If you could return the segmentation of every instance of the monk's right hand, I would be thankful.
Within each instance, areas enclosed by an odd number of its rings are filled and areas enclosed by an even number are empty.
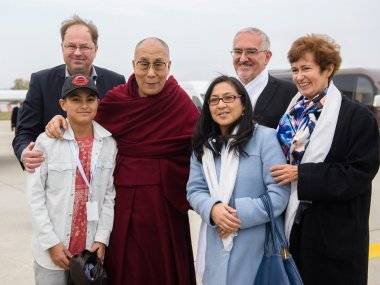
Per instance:
[[[64,117],[60,115],[57,115],[53,117],[46,126],[45,128],[45,132],[48,137],[53,138],[62,138],[63,134],[62,127],[65,131],[68,127],[67,122]]]
[[[35,168],[39,167],[44,160],[43,154],[41,151],[35,150],[34,149],[35,142],[31,142],[22,152],[21,157],[21,161],[24,167],[27,172],[32,173],[35,171]]]
[[[240,227],[240,221],[236,213],[236,209],[233,208],[224,203],[218,203],[213,206],[213,207],[211,211],[211,217],[217,227],[221,228],[223,231],[228,232],[236,232]]]

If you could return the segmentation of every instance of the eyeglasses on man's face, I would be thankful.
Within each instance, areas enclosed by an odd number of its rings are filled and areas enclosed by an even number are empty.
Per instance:
[[[243,97],[241,95],[237,95],[227,94],[220,97],[216,96],[211,96],[208,102],[210,104],[208,105],[214,106],[219,104],[220,100],[221,100],[225,103],[230,103],[234,102],[237,98]]]
[[[85,44],[78,45],[69,43],[63,45],[64,49],[69,52],[75,52],[78,48],[79,50],[79,51],[83,53],[89,52],[95,47]]]
[[[167,63],[163,61],[156,61],[152,63],[148,62],[150,61],[143,60],[141,60],[136,62],[136,68],[141,71],[146,72],[152,67],[154,71],[159,72],[164,71],[166,68]]]
[[[240,49],[236,48],[231,51],[230,50],[231,55],[235,58],[240,57],[244,54],[248,57],[252,57],[257,56],[260,52],[264,52],[268,51],[264,49],[263,50],[259,50],[255,48]]]

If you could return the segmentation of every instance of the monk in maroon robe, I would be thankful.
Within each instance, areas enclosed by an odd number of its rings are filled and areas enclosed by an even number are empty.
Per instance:
[[[189,205],[186,199],[185,189],[189,171],[189,160],[191,153],[191,136],[199,113],[189,97],[172,76],[168,77],[170,65],[169,52],[166,44],[157,38],[149,38],[142,41],[136,46],[135,57],[133,64],[135,72],[125,85],[120,85],[109,92],[99,105],[96,121],[112,133],[117,142],[118,150],[117,162],[114,177],[114,183],[116,188],[115,215],[114,225],[106,255],[106,267],[110,280],[110,284],[121,285],[143,285],[156,284],[180,285],[195,284],[195,278],[188,217],[187,213]]]

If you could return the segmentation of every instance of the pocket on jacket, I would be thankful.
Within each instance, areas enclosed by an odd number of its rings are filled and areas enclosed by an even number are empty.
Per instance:
[[[47,187],[50,189],[55,189],[57,190],[67,188],[71,188],[73,176],[75,175],[75,168],[72,164],[71,162],[56,162],[52,163],[48,163],[48,174],[46,182]]]
[[[95,181],[94,181],[96,185],[107,185],[109,180],[109,179],[113,173],[111,173],[112,169],[113,169],[114,163],[112,160],[103,160],[98,162],[96,166],[94,175],[93,179],[95,179]]]

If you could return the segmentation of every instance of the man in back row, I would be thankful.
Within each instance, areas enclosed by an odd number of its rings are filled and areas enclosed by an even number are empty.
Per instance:
[[[44,131],[44,128],[51,118],[58,114],[64,115],[64,113],[58,104],[63,84],[66,77],[77,74],[83,74],[92,77],[96,83],[100,98],[104,97],[107,91],[120,84],[125,83],[125,78],[121,75],[109,70],[92,65],[98,49],[98,34],[97,27],[90,21],[86,21],[77,16],[73,17],[63,22],[60,30],[62,42],[61,44],[63,57],[65,64],[48,69],[42,70],[31,75],[29,89],[22,107],[19,113],[19,118],[13,143],[14,152],[25,170],[32,171],[42,162],[43,158],[40,152],[33,150],[34,142],[38,135]]]
[[[270,48],[270,42],[269,37],[260,29],[248,27],[238,31],[233,40],[233,48],[231,52],[233,59],[233,64],[238,77],[245,87],[250,97],[254,113],[254,119],[258,123],[271,128],[276,128],[281,117],[285,112],[293,96],[297,93],[297,89],[292,83],[277,79],[269,75],[268,71],[266,67],[270,60],[272,55]]]

